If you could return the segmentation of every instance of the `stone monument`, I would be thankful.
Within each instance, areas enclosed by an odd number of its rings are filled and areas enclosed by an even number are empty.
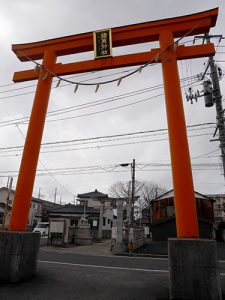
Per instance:
[[[88,245],[92,244],[93,239],[92,238],[91,234],[90,225],[85,217],[86,216],[82,216],[80,220],[78,225],[79,227],[76,234],[75,240],[75,244],[82,245]]]

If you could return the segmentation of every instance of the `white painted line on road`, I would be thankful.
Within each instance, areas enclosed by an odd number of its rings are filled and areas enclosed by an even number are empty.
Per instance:
[[[79,264],[69,263],[53,261],[43,261],[39,260],[40,263],[56,264],[63,265],[75,266],[82,267],[100,268],[107,269],[125,270],[134,271],[152,272],[153,273],[168,273],[168,270],[161,270],[143,269],[132,268],[120,267],[102,266],[95,265]]]
[[[141,259],[144,260],[142,259],[153,260],[164,260],[168,261],[168,258],[162,257],[155,257],[139,256],[123,256],[122,256],[117,255],[113,257],[120,258],[137,259]]]
[[[167,273],[170,271],[166,270],[162,270],[144,269],[133,268],[119,267],[103,266],[95,265],[81,264],[69,263],[54,261],[45,261],[39,260],[40,263],[56,264],[61,265],[67,265],[71,266],[86,267],[97,268],[110,269],[123,270],[136,271],[140,271],[152,273]],[[225,276],[225,273],[220,273],[221,276]]]

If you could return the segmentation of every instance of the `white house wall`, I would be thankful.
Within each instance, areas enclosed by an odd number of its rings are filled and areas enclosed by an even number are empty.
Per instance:
[[[34,200],[32,200],[29,214],[28,226],[33,226],[33,224],[41,221],[41,218],[37,218],[36,215],[41,215],[41,204]],[[8,194],[8,190],[4,189],[0,189],[0,203],[2,203],[6,204],[6,202]],[[15,191],[11,191],[9,199],[9,204],[8,202],[9,207],[12,207],[14,198]],[[10,212],[7,212],[6,220],[5,224],[7,227],[9,220],[10,216]]]

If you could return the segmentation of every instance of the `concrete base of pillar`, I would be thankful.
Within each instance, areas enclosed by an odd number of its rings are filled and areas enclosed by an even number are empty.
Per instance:
[[[126,252],[126,248],[123,242],[116,242],[112,249],[112,254],[122,254]]]
[[[168,239],[168,246],[169,271],[170,279],[170,299],[187,299],[210,300],[222,300],[220,281],[219,264],[218,262],[217,247],[216,241],[203,239]]]
[[[37,256],[39,251],[40,237],[40,233],[20,232],[1,232],[0,235],[0,281],[15,282],[22,280],[27,280],[34,276],[36,271],[37,260]]]

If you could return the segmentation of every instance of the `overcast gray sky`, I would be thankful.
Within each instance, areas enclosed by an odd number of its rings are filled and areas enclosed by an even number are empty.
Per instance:
[[[225,1],[165,0],[150,1],[146,0],[81,0],[41,0],[37,1],[25,0],[0,0],[0,101],[1,105],[0,118],[0,148],[23,145],[28,125],[19,119],[29,116],[34,96],[36,82],[12,83],[13,72],[34,67],[32,62],[23,63],[19,61],[11,50],[11,44],[27,43],[102,29],[191,14],[217,7],[220,8],[217,24],[211,33],[225,35]],[[72,202],[75,195],[97,189],[106,193],[114,182],[131,180],[130,167],[126,169],[117,166],[122,163],[131,162],[134,157],[137,163],[136,176],[138,180],[151,181],[168,189],[172,189],[169,147],[166,131],[95,140],[79,141],[68,146],[64,144],[57,148],[54,145],[47,149],[43,147],[38,168],[43,176],[36,176],[33,195],[37,196],[39,188],[46,199],[53,201],[54,192],[57,187],[57,201]],[[134,75],[122,81],[119,87],[114,83],[103,86],[95,94],[95,87],[80,87],[75,95],[71,84],[52,89],[48,112],[59,110],[56,115],[47,118],[43,139],[43,143],[133,133],[167,128],[164,100],[162,82],[161,65],[155,65],[144,69],[142,73]],[[203,126],[188,129],[190,151],[193,167],[194,189],[202,194],[225,193],[224,182],[221,169],[220,153],[217,142],[210,142],[215,126]],[[185,93],[190,85],[195,90],[202,89],[201,83],[195,79],[182,81],[187,86],[182,89],[187,125],[216,122],[215,107],[205,109],[202,97],[194,104],[186,103]],[[13,174],[15,187],[22,152],[9,149],[0,150],[0,185],[6,185],[8,175]],[[77,81],[102,81],[119,77],[133,67],[85,74],[72,78]],[[204,70],[205,58],[179,62],[180,78],[193,77]],[[149,43],[124,48],[114,49],[113,55],[149,50],[157,45]],[[59,57],[57,62],[70,62],[93,58],[93,52],[65,57]],[[222,40],[217,49],[216,59],[225,71],[225,40]],[[225,96],[224,77],[221,81],[222,92]],[[83,105],[97,100],[96,106]],[[184,39],[191,45],[192,37]],[[114,101],[102,101],[110,98],[114,97]],[[72,107],[69,112],[61,110]],[[46,175],[46,169],[50,171],[51,175]],[[218,40],[214,39],[215,45],[218,45]],[[153,166],[157,162],[160,166]],[[57,86],[55,81],[53,87]]]

